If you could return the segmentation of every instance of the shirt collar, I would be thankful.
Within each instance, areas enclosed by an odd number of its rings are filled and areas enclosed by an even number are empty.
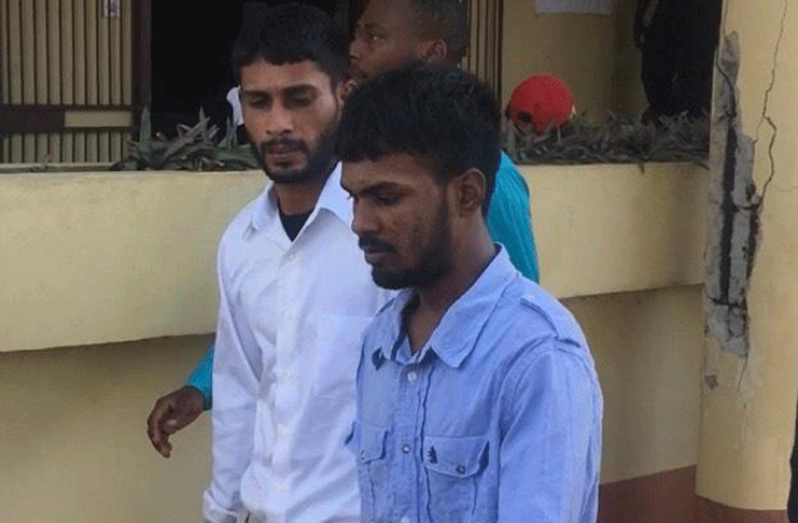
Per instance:
[[[353,207],[348,194],[341,185],[342,166],[341,162],[338,162],[326,182],[320,195],[317,207],[328,210],[336,216],[348,226],[352,223],[353,215]]]
[[[498,245],[499,251],[468,290],[451,305],[423,348],[418,360],[423,360],[426,356],[425,352],[432,351],[448,366],[456,369],[471,354],[484,327],[494,310],[501,296],[507,287],[520,274],[511,263],[504,247]],[[386,359],[396,359],[396,348],[404,342],[403,311],[415,294],[415,290],[407,289],[399,294],[390,307],[389,322],[383,325],[382,357]]]
[[[346,192],[340,185],[341,177],[341,163],[338,162],[324,184],[312,216],[316,214],[316,209],[324,209],[336,216],[348,226],[352,223],[353,211]],[[264,230],[268,224],[278,217],[279,211],[275,192],[274,183],[270,181],[252,209],[250,220],[251,227],[257,231]]]

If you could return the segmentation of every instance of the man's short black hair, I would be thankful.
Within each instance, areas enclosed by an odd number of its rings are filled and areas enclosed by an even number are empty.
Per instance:
[[[420,33],[428,37],[439,38],[445,41],[447,45],[447,61],[453,65],[459,63],[466,53],[469,37],[465,4],[466,0],[409,0],[411,8],[417,13]]]
[[[307,60],[314,61],[336,83],[346,78],[348,67],[348,51],[347,38],[327,13],[318,8],[293,2],[270,7],[255,2],[245,5],[242,28],[233,46],[232,57],[233,74],[240,81],[241,68],[261,58],[274,65],[291,64]]]
[[[390,71],[359,87],[347,98],[338,132],[337,153],[344,162],[375,161],[388,155],[407,154],[430,162],[440,183],[444,184],[469,169],[476,168],[484,174],[486,182],[486,195],[482,213],[486,213],[495,182],[496,173],[500,160],[500,114],[497,102],[490,88],[471,74],[455,68],[425,65],[415,65],[408,68]]]

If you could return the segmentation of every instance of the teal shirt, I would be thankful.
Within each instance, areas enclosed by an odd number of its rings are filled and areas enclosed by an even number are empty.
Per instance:
[[[213,364],[213,344],[207,350],[204,356],[199,362],[194,370],[186,381],[186,385],[191,386],[199,390],[202,394],[205,400],[204,407],[206,411],[212,407],[212,380],[211,380]]]
[[[502,152],[500,165],[496,177],[496,182],[487,217],[487,225],[493,240],[504,245],[512,264],[528,279],[538,282],[539,274],[535,245],[532,231],[529,190],[519,171],[508,156]],[[213,346],[211,346],[188,379],[186,384],[200,390],[206,399],[206,409],[211,408],[211,379],[213,363]]]
[[[496,182],[487,217],[487,225],[493,240],[504,245],[512,263],[524,276],[536,282],[540,281],[535,243],[532,230],[529,191],[525,181],[510,158],[502,151],[500,165],[496,177]]]

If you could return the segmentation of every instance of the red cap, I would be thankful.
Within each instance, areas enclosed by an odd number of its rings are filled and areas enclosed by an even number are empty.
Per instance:
[[[507,115],[519,129],[527,131],[533,128],[539,134],[543,133],[548,127],[555,128],[560,126],[570,120],[574,110],[574,100],[572,92],[565,82],[555,74],[548,75],[534,75],[530,76],[520,83],[514,90],[507,108]]]

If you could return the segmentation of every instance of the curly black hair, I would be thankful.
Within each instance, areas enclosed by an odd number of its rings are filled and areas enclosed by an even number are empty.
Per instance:
[[[486,199],[482,210],[486,213],[495,182],[495,176],[500,160],[500,113],[496,99],[489,87],[471,74],[455,68],[417,64],[410,67],[388,72],[356,89],[347,100],[339,127],[336,148],[338,156],[345,162],[376,161],[385,156],[404,153],[427,160],[433,165],[439,183],[444,184],[469,169],[474,168],[482,172],[486,181]]]
[[[240,69],[260,58],[275,65],[290,64],[308,60],[314,61],[336,83],[346,78],[348,67],[348,45],[346,36],[327,13],[319,8],[294,2],[269,7],[265,4],[252,2],[245,6],[242,28],[233,46],[232,57],[232,65],[235,78],[240,80]]]

